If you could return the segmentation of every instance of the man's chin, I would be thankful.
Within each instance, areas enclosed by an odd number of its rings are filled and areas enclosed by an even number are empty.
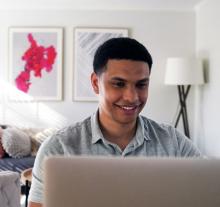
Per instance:
[[[136,122],[137,118],[137,116],[133,117],[127,118],[123,118],[121,117],[117,119],[117,122],[124,125],[132,124]]]

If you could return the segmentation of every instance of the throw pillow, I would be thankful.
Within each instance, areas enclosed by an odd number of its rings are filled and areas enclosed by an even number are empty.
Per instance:
[[[45,140],[46,139],[49,137],[50,137],[59,129],[53,128],[47,128],[37,133],[33,136],[31,136],[32,148],[32,155],[36,155],[37,152],[40,146]]]
[[[44,140],[51,136],[56,132],[59,130],[55,128],[48,128],[46,129],[45,129],[42,131],[34,135],[34,139],[39,143],[41,144],[45,141]]]
[[[36,155],[41,143],[39,142],[35,139],[35,135],[40,132],[44,130],[41,128],[18,128],[21,130],[29,136],[31,141],[31,156],[36,156]]]
[[[2,144],[4,149],[11,157],[18,158],[26,156],[30,154],[31,152],[31,141],[29,136],[17,128],[11,127],[9,127],[5,129],[3,134],[2,137]]]

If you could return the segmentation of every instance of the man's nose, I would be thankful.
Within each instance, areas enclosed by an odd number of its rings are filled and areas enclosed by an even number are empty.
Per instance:
[[[124,92],[123,97],[124,101],[126,101],[130,103],[133,103],[137,101],[138,99],[138,94],[135,88],[136,87],[127,87]]]

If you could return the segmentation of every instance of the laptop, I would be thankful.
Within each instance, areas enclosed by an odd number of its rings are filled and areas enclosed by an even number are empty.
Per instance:
[[[74,157],[51,157],[45,160],[45,178],[44,201],[44,207],[220,207],[220,160],[216,159],[202,159],[164,158],[157,158],[135,157],[130,158],[116,157],[76,156]]]

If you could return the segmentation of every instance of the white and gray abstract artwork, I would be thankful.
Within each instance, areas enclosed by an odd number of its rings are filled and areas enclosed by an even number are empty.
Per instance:
[[[111,38],[118,37],[127,36],[129,32],[125,29],[113,29],[115,30],[109,29],[76,29],[75,32],[75,61],[74,84],[74,100],[83,101],[96,101],[97,99],[96,95],[95,94],[92,89],[92,87],[90,81],[90,77],[93,70],[93,66],[92,65],[95,52],[98,47],[107,40]]]

